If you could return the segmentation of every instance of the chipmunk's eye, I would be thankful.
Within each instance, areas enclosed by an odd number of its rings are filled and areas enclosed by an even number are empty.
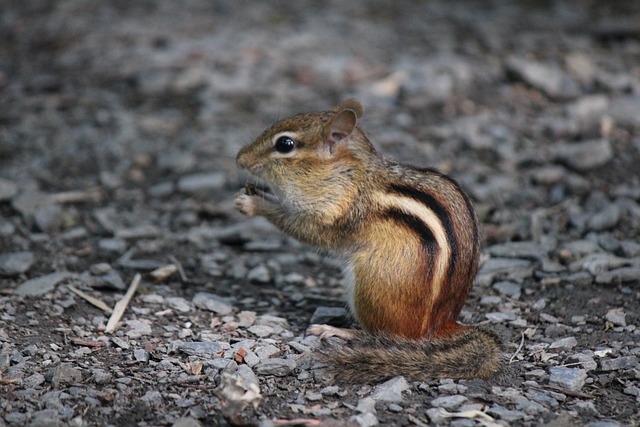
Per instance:
[[[289,153],[293,150],[296,144],[294,140],[289,137],[285,136],[282,136],[276,140],[274,147],[277,152],[282,153],[284,154]]]

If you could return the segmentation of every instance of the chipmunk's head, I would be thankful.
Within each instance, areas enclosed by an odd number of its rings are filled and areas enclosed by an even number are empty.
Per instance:
[[[237,157],[237,163],[239,167],[266,181],[274,192],[287,198],[294,197],[315,196],[314,192],[323,192],[322,187],[335,184],[342,179],[347,179],[352,171],[358,169],[356,162],[369,155],[375,155],[375,150],[364,134],[357,126],[357,120],[364,114],[364,107],[358,99],[348,99],[330,111],[299,114],[278,122],[267,129],[251,144],[242,148]]]

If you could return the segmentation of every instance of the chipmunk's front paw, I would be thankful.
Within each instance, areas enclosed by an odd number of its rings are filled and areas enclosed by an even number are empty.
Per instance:
[[[234,205],[235,209],[244,214],[248,216],[256,216],[258,208],[258,201],[256,196],[250,196],[242,192],[235,195]]]

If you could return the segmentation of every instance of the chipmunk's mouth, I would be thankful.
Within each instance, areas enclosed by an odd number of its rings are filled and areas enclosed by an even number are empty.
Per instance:
[[[249,181],[245,186],[245,194],[252,196],[254,195],[262,198],[272,203],[278,203],[278,198],[271,190],[267,185],[262,182]]]

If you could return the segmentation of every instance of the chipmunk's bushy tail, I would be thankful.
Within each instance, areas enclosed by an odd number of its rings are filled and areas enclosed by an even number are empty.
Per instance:
[[[380,382],[401,374],[410,380],[425,381],[437,378],[466,379],[478,378],[489,379],[500,372],[504,364],[501,341],[496,333],[481,327],[467,327],[458,334],[447,339],[423,341],[405,340],[387,336],[360,334],[355,338],[347,342],[327,342],[321,350],[321,358],[331,365],[330,369],[336,373],[336,380],[347,383]]]

